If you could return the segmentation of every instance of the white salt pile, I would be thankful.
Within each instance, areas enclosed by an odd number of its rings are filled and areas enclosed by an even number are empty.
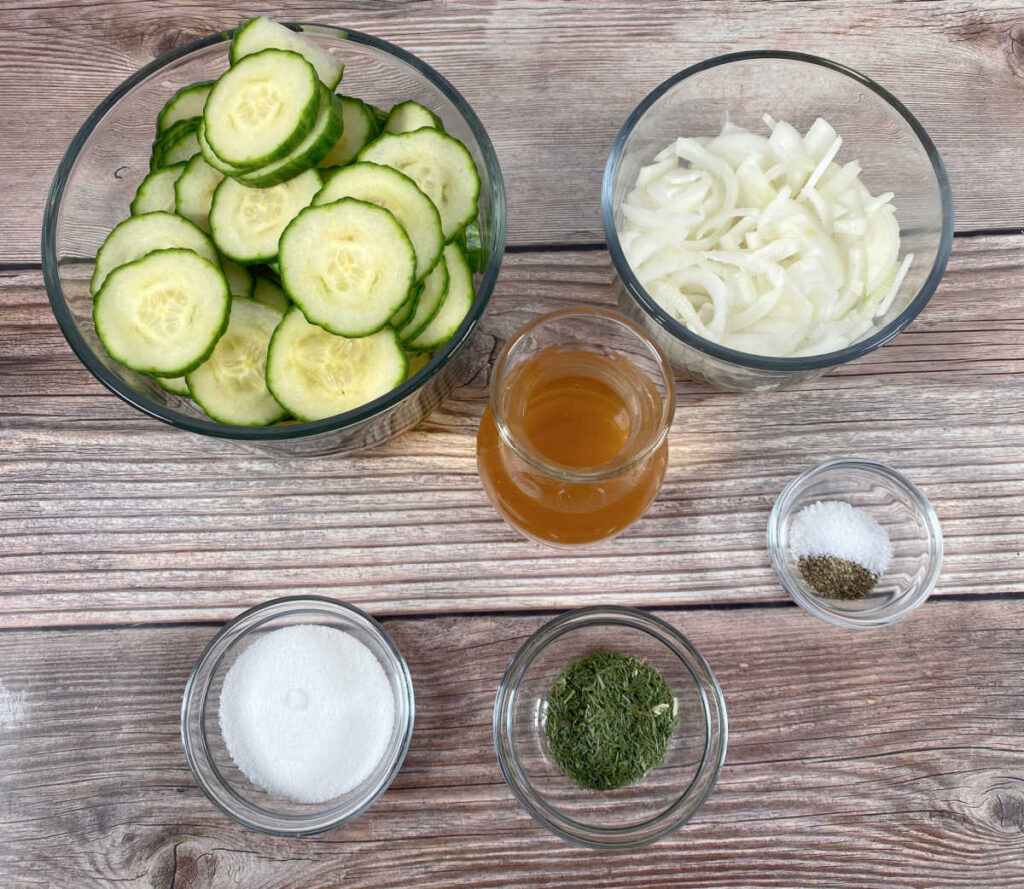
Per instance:
[[[228,671],[220,697],[220,727],[229,754],[246,777],[269,792],[302,803],[321,803],[352,790],[371,773],[385,753],[395,718],[395,700],[385,671],[369,648],[340,629],[315,625],[295,625],[269,632],[245,649]]]
[[[793,519],[789,529],[789,543],[792,557],[796,560],[806,557],[833,556],[855,562],[874,575],[881,576],[888,567],[892,557],[892,546],[887,532],[869,513],[843,501],[817,501],[802,509]]]

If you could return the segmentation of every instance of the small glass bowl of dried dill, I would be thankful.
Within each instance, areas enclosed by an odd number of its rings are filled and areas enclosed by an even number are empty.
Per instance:
[[[643,610],[614,607],[597,607],[568,612],[544,625],[524,644],[511,663],[500,686],[494,709],[494,740],[502,773],[519,802],[541,824],[573,844],[601,849],[637,848],[666,836],[690,819],[710,794],[725,758],[728,721],[721,691],[708,664],[691,643],[670,624]]]
[[[937,516],[924,494],[908,479],[886,465],[866,460],[831,460],[798,474],[780,493],[769,518],[767,540],[771,562],[782,585],[798,604],[817,616],[838,626],[861,629],[881,627],[904,619],[928,598],[940,575],[943,553],[942,535]]]

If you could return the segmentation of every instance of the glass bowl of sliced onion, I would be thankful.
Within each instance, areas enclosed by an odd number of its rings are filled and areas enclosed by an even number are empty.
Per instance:
[[[952,191],[939,152],[917,120],[894,96],[865,76],[836,63],[809,55],[776,50],[724,55],[690,67],[662,83],[639,104],[620,130],[606,165],[602,191],[602,220],[617,281],[620,308],[649,332],[678,370],[715,387],[736,390],[766,390],[796,383],[868,354],[900,333],[925,306],[943,275],[953,241]]]

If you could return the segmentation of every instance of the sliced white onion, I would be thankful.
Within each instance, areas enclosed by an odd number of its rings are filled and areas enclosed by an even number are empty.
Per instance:
[[[656,154],[654,162],[639,171],[634,188],[620,208],[620,243],[638,279],[667,312],[700,335],[736,349],[772,356],[813,355],[842,348],[874,331],[896,299],[913,259],[912,254],[899,261],[899,229],[890,191],[873,197],[861,182],[858,162],[836,163],[843,140],[826,120],[818,118],[804,136],[788,123],[763,116],[771,132],[766,138],[728,122],[716,138],[679,138]]]

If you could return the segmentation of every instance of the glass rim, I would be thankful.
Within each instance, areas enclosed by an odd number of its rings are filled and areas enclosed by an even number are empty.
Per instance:
[[[944,557],[943,537],[938,517],[930,502],[914,482],[893,468],[877,461],[857,458],[837,458],[809,467],[790,480],[778,495],[770,513],[767,526],[767,544],[773,569],[780,584],[795,602],[810,613],[837,626],[861,630],[880,628],[903,620],[929,598],[940,576]],[[830,607],[825,599],[808,594],[796,579],[787,561],[788,532],[786,525],[795,499],[809,483],[819,477],[835,470],[859,472],[889,480],[908,496],[922,520],[934,549],[925,577],[918,591],[897,607],[888,610],[886,605],[860,612],[846,612]]]
[[[155,58],[121,82],[93,110],[72,139],[59,164],[48,193],[43,217],[41,250],[44,282],[53,314],[69,346],[88,371],[111,392],[142,413],[180,429],[222,439],[263,442],[299,439],[358,425],[399,404],[433,378],[466,343],[490,302],[503,259],[506,237],[506,194],[497,154],[483,124],[459,91],[431,66],[392,43],[358,31],[326,24],[287,22],[288,27],[374,48],[412,67],[449,100],[468,125],[484,159],[493,203],[493,243],[469,312],[450,339],[423,368],[383,396],[344,413],[317,420],[262,427],[236,426],[186,414],[150,399],[121,380],[98,359],[78,329],[64,295],[56,251],[57,221],[68,178],[80,152],[99,122],[134,87],[181,58],[215,44],[229,41],[237,29],[224,30],[183,44]]]
[[[751,50],[720,55],[688,67],[660,83],[633,110],[617,134],[605,166],[601,194],[601,214],[606,243],[616,272],[630,296],[651,319],[678,340],[710,356],[731,364],[759,370],[793,372],[829,368],[863,357],[891,340],[906,328],[924,308],[937,288],[947,266],[953,243],[954,209],[951,185],[944,163],[933,141],[914,115],[891,93],[872,79],[850,67],[812,54],[781,50]],[[647,292],[634,273],[619,243],[613,200],[614,182],[628,138],[648,109],[672,87],[701,72],[732,63],[758,60],[794,61],[818,66],[845,76],[870,90],[897,112],[911,128],[928,157],[939,189],[942,212],[940,239],[934,262],[923,284],[901,313],[876,333],[841,349],[815,355],[789,358],[757,355],[720,345],[692,331],[665,311]]]
[[[667,836],[692,818],[711,794],[724,766],[728,740],[728,720],[724,697],[717,679],[709,664],[687,637],[666,621],[643,609],[620,606],[589,606],[564,613],[542,625],[520,647],[503,675],[495,701],[492,720],[492,734],[500,770],[514,796],[532,818],[553,833],[574,845],[604,850],[640,848]],[[519,764],[511,738],[510,726],[512,709],[521,680],[535,659],[550,643],[575,630],[601,624],[628,627],[645,633],[668,649],[687,669],[694,681],[704,716],[705,740],[704,751],[691,779],[665,810],[640,823],[618,828],[597,827],[584,824],[561,814],[538,795]]]
[[[411,674],[404,656],[390,635],[375,618],[350,603],[321,596],[309,595],[281,597],[250,607],[223,625],[198,656],[185,686],[180,713],[180,732],[183,749],[193,778],[208,800],[227,817],[247,828],[263,834],[281,837],[307,836],[333,829],[356,818],[373,805],[393,782],[404,762],[413,734],[415,718],[415,697]],[[209,693],[208,681],[200,682],[200,672],[213,660],[210,676],[216,671],[224,655],[240,640],[269,621],[280,617],[304,612],[345,617],[366,628],[392,656],[398,667],[398,683],[404,691],[404,702],[408,711],[404,726],[399,727],[401,738],[393,760],[379,782],[364,796],[344,806],[327,807],[316,813],[296,815],[274,813],[245,800],[225,782],[210,758],[205,730],[200,738],[194,738],[190,721],[195,716],[202,720]],[[229,798],[238,804],[234,808],[218,796],[200,771],[200,759],[208,764]],[[382,668],[389,673],[389,667],[382,663]]]
[[[544,474],[569,482],[582,483],[606,480],[622,475],[647,460],[666,439],[674,417],[675,409],[674,373],[668,360],[657,345],[638,325],[611,309],[591,306],[580,306],[561,309],[536,317],[514,333],[502,349],[492,367],[488,395],[494,421],[502,441],[523,461]],[[618,455],[610,460],[590,468],[569,467],[546,459],[526,443],[519,441],[512,434],[503,416],[499,389],[507,361],[513,349],[529,334],[541,326],[567,317],[594,317],[617,324],[639,339],[657,361],[663,375],[666,393],[662,401],[661,415],[650,439],[643,447],[627,459],[619,459]]]

